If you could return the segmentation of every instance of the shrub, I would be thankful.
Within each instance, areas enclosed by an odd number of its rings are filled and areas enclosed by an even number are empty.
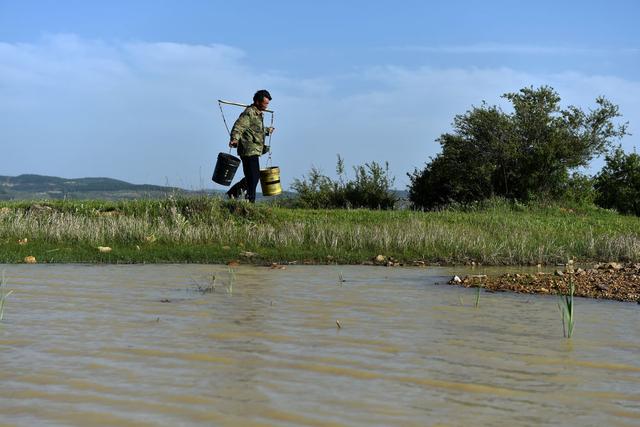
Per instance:
[[[606,163],[602,170],[595,178],[595,188],[597,192],[595,202],[598,206],[609,209],[613,208],[622,213],[630,213],[640,216],[640,155],[633,153],[627,155],[620,147],[611,154],[606,156]]]
[[[291,187],[291,189],[297,193],[297,198],[294,206],[313,209],[328,208],[343,208],[347,206],[345,195],[345,188],[341,183],[334,181],[329,177],[322,174],[322,172],[313,166],[308,176],[302,178],[302,180],[295,179]]]
[[[300,207],[311,208],[358,208],[381,209],[393,209],[398,201],[398,199],[393,190],[394,178],[389,175],[388,162],[383,166],[375,162],[368,163],[354,167],[355,178],[347,182],[344,170],[344,160],[338,155],[336,170],[339,179],[334,180],[320,172],[317,168],[313,167],[308,175],[301,180],[295,179],[291,187],[298,195],[296,205]]]
[[[595,181],[594,178],[575,172],[567,180],[562,190],[562,200],[570,204],[580,206],[593,206],[597,195],[594,185]]]

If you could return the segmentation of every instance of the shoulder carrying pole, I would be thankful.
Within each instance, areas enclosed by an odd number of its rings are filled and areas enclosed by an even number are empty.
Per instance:
[[[229,101],[222,100],[218,100],[219,104],[236,105],[234,106],[247,107],[251,105],[252,104],[245,104]],[[266,109],[265,111],[273,114],[273,110]]]
[[[218,102],[222,117],[224,123],[226,128],[229,135],[231,135],[231,133],[225,118],[224,112],[222,108],[222,104],[238,106],[243,107],[247,107],[252,104],[244,104],[230,101],[220,100],[219,98]],[[274,119],[274,115],[275,115],[273,110],[266,109],[265,112],[271,113],[270,127],[273,127]],[[269,133],[269,141],[268,145],[271,147],[271,143],[272,133]],[[268,164],[272,163],[271,162],[271,149],[269,151]],[[231,152],[231,147],[228,151]]]

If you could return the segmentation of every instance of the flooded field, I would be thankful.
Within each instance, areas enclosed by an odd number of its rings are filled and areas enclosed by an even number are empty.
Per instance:
[[[0,425],[236,426],[257,425],[289,426],[538,425],[627,426],[640,425],[640,304],[576,299],[576,327],[571,341],[563,338],[557,297],[481,292],[478,309],[475,305],[476,290],[440,285],[460,269],[305,266],[290,266],[283,270],[241,266],[231,275],[226,266],[184,265],[86,266],[82,265],[5,265],[6,289],[15,291],[7,300],[0,328]]]

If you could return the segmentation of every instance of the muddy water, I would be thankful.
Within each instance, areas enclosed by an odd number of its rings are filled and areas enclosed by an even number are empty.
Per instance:
[[[8,289],[16,290],[7,301],[4,320],[0,325],[0,425],[165,425],[387,426],[392,425],[537,425],[628,426],[640,424],[640,305],[579,299],[576,304],[577,321],[573,340],[563,339],[556,297],[482,293],[479,308],[474,308],[475,290],[436,285],[454,272],[446,269],[394,269],[371,267],[289,267],[284,271],[251,266],[237,268],[232,282],[226,267],[194,265],[134,266],[12,266],[4,266]],[[211,274],[216,274],[215,291],[206,294],[197,290],[211,285]],[[339,272],[346,281],[338,284]]]

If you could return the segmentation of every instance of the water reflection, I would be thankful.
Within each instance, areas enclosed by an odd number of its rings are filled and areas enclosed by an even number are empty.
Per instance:
[[[231,291],[227,267],[193,265],[129,266],[5,266],[8,289],[16,289],[6,307],[5,320],[0,327],[0,411],[3,423],[26,425],[51,424],[100,425],[378,425],[473,424],[634,425],[640,420],[640,339],[638,305],[579,299],[576,305],[577,324],[573,340],[564,340],[555,297],[506,294],[482,294],[479,308],[474,308],[475,290],[438,285],[455,272],[447,269],[394,269],[367,267],[290,267],[283,271],[257,267],[239,267]],[[196,283],[207,283],[212,273],[217,276],[215,293],[199,293]],[[338,282],[339,272],[347,281]]]

